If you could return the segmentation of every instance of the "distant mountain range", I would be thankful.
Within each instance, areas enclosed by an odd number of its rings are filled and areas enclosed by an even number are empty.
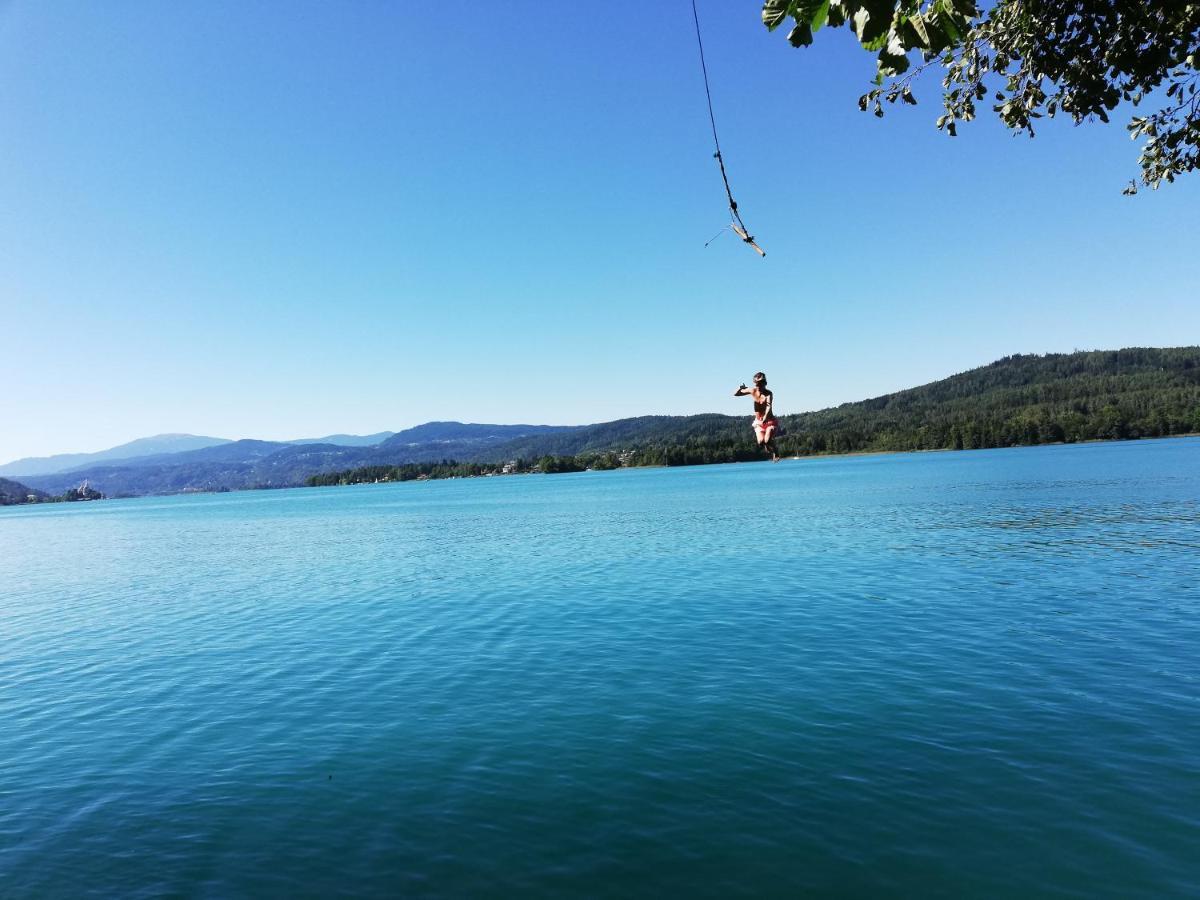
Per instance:
[[[487,446],[517,438],[558,433],[573,430],[576,426],[466,424],[458,422],[437,421],[416,426],[394,434],[379,445],[384,448],[407,447],[430,444],[473,444]]]
[[[819,411],[781,417],[787,432],[780,442],[783,453],[802,454],[880,450],[961,449],[1200,432],[1200,346],[1168,349],[1138,348],[1083,353],[1015,356],[923,386]],[[461,463],[533,460],[548,456],[587,458],[620,453],[626,463],[671,465],[753,458],[754,450],[747,417],[705,414],[688,416],[647,416],[583,426],[508,425],[431,422],[395,433],[385,432],[375,444],[347,445],[345,435],[314,443],[161,436],[91,455],[91,463],[64,471],[20,476],[21,485],[57,496],[85,480],[108,496],[293,486],[313,475],[361,468],[454,460]],[[174,451],[162,451],[164,439],[172,443]],[[206,444],[187,446],[183,438]]]
[[[33,457],[20,459],[0,466],[0,476],[33,476],[75,471],[103,464],[114,464],[140,466],[160,463],[167,456],[233,443],[230,439],[199,436],[187,434],[163,434],[132,441],[107,450],[91,453],[60,454],[48,457]],[[331,444],[350,447],[375,445],[393,436],[395,432],[385,431],[370,435],[335,434],[322,438],[292,440],[281,442],[252,442],[259,444],[272,444],[276,449],[291,445]]]
[[[392,436],[396,432],[384,431],[369,435],[360,435],[341,434],[329,435],[321,438],[307,439],[296,439],[285,442],[291,444],[332,444],[342,446],[370,446],[380,443]]]
[[[0,466],[0,476],[18,476],[50,474],[90,465],[155,455],[182,452],[227,443],[226,439],[183,434],[162,434],[151,437],[137,439],[107,450],[91,453],[62,454],[46,457],[23,458]]]
[[[577,426],[467,424],[455,422],[432,422],[391,434],[376,445],[355,447],[332,444],[300,444],[252,440],[233,441],[171,454],[155,454],[35,476],[22,476],[22,483],[58,495],[86,480],[109,497],[148,494],[300,485],[311,474],[364,465],[438,461],[445,459],[472,459],[490,455],[496,448],[516,440],[552,436]]]

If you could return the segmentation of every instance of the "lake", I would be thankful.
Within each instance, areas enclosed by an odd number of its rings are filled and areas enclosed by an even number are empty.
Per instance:
[[[285,490],[0,509],[0,895],[6,898],[198,896],[550,896],[1195,897],[1200,862],[1200,438],[1003,450],[824,458],[767,463]]]

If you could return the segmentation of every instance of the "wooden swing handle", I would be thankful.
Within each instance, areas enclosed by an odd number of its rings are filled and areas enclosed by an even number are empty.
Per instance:
[[[731,223],[731,227],[735,232],[743,241],[751,246],[761,257],[765,258],[765,251],[754,241],[753,237],[747,234],[747,232],[736,223]]]

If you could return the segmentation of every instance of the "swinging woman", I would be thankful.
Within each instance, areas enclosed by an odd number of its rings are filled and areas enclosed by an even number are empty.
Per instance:
[[[767,388],[767,380],[764,373],[758,371],[753,378],[754,386],[750,389],[743,383],[734,391],[734,396],[751,396],[753,400],[755,418],[753,424],[758,446],[770,453],[772,461],[778,462],[779,458],[774,442],[774,437],[779,425],[773,413],[773,392]]]

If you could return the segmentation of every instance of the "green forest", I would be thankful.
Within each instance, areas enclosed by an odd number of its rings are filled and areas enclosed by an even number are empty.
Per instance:
[[[782,443],[787,452],[798,454],[878,450],[971,449],[1096,440],[1133,439],[1200,432],[1200,347],[1163,349],[1132,349],[1065,354],[1014,356],[932,384],[865,401],[787,418],[789,435]]]
[[[1017,355],[928,385],[815,412],[779,416],[785,429],[778,442],[781,454],[793,456],[863,452],[976,449],[1170,436],[1200,432],[1200,347]],[[754,444],[748,416],[697,415],[680,417],[650,416],[590,426],[556,434],[532,436],[491,449],[492,458],[469,461],[366,467],[312,476],[307,484],[320,485],[533,472],[551,473],[633,466],[673,466],[758,460],[764,457]]]
[[[605,465],[603,461],[590,461],[574,456],[544,456],[537,460],[517,460],[506,463],[462,463],[450,460],[396,465],[371,465],[344,471],[315,474],[306,479],[307,486],[326,486],[344,484],[379,483],[404,481],[475,477],[496,475],[537,473],[546,474],[581,471],[589,468],[617,468],[622,464],[613,457],[611,464]]]

